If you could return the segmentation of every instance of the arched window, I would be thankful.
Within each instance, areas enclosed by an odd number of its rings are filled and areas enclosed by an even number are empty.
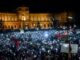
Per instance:
[[[46,24],[44,24],[44,29],[46,26]]]
[[[14,28],[16,29],[17,27],[15,24]]]
[[[11,26],[8,26],[8,29],[11,29]]]
[[[48,26],[49,28],[51,24],[48,24]]]
[[[11,26],[12,31],[13,30],[13,26]]]

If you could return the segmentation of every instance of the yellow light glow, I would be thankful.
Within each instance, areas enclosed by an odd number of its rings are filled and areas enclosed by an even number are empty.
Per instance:
[[[26,18],[25,16],[24,16],[22,16],[22,20],[24,20],[25,22]]]

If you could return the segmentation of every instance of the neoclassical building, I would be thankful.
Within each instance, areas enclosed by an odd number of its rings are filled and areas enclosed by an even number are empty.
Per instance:
[[[1,25],[0,29],[5,29],[3,30],[12,29],[34,29],[40,27],[42,29],[48,29],[52,27],[53,25],[53,21],[52,23],[51,17],[53,17],[51,13],[30,13],[30,12],[28,7],[19,7],[16,11],[15,13],[3,12],[0,13],[0,27]],[[66,22],[66,19],[67,13],[59,13],[61,14],[57,14],[56,13],[55,18],[59,20],[59,22]]]
[[[39,25],[41,28],[42,29],[52,28],[51,27],[52,22],[50,20],[49,14],[50,15],[49,13],[31,13],[29,12],[29,8],[25,7],[20,7],[18,8],[16,13],[7,13],[1,12],[0,15],[0,20],[2,20],[1,23],[2,21],[3,29],[29,29],[27,28],[33,29],[38,27]]]

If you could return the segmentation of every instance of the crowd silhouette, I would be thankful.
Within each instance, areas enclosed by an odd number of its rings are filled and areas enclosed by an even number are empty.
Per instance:
[[[64,29],[63,30],[59,30],[55,29],[57,30],[51,29],[53,30],[49,30],[45,31],[47,30],[42,31],[38,30],[40,31],[26,31],[22,33],[20,32],[16,32],[16,31],[4,33],[0,33],[0,60],[68,60],[68,53],[62,53],[61,50],[61,44],[64,43],[69,43],[69,39],[70,40],[72,44],[77,44],[79,48],[78,47],[78,52],[76,53],[71,53],[71,60],[79,60],[80,58],[80,49],[79,51],[80,47],[80,30],[78,29],[73,30],[75,29],[68,30]]]

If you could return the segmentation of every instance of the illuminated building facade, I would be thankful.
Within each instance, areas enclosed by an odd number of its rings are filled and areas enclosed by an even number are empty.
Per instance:
[[[25,7],[19,7],[16,12],[17,13],[11,13],[5,12],[7,13],[1,12],[0,15],[0,25],[1,25],[0,29],[5,29],[3,30],[12,29],[34,29],[40,27],[42,29],[48,29],[52,27],[53,25],[53,23],[51,19],[52,15],[53,14],[47,13],[31,13],[29,12],[29,8]],[[55,19],[56,17],[61,23],[61,21],[66,22],[66,13],[64,13],[61,15],[62,14],[58,15],[60,14],[55,15]]]

